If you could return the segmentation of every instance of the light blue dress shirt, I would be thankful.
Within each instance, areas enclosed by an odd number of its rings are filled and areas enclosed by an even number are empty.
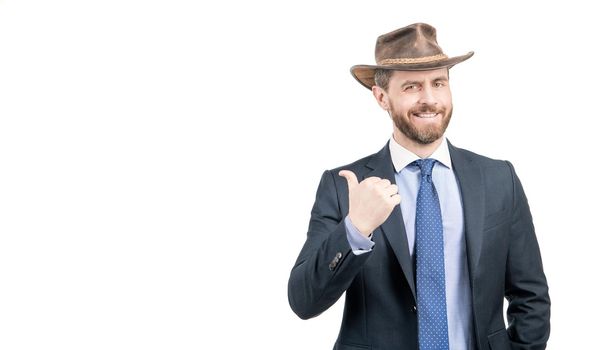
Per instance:
[[[440,145],[430,157],[437,160],[432,172],[432,179],[439,197],[443,223],[446,291],[449,343],[451,350],[462,350],[473,349],[471,289],[469,279],[465,239],[462,203],[459,186],[453,170],[447,143],[444,139]],[[420,168],[409,164],[420,158],[397,143],[392,136],[389,143],[390,152],[393,164],[396,171],[395,179],[401,199],[400,207],[406,231],[411,257],[414,257],[416,201],[420,184]],[[372,250],[374,242],[360,233],[346,215],[345,222],[347,237],[354,254],[363,254]]]

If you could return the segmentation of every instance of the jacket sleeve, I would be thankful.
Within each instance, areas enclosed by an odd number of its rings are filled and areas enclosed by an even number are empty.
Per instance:
[[[347,239],[344,219],[347,214],[341,212],[334,175],[331,171],[327,170],[323,173],[316,195],[316,199],[311,212],[311,216],[306,241],[291,272],[288,285],[288,295],[291,308],[301,319],[307,319],[318,315],[335,303],[350,285],[365,261],[371,256],[371,252],[359,255],[354,255]],[[341,197],[348,200],[346,195]]]
[[[514,204],[511,230],[510,245],[508,253],[505,286],[505,295],[509,303],[507,311],[507,317],[509,324],[508,333],[514,349],[524,349],[528,350],[545,349],[550,330],[550,302],[547,283],[543,268],[540,252],[527,199],[520,182],[511,163],[507,162],[511,171],[513,183],[513,200]]]

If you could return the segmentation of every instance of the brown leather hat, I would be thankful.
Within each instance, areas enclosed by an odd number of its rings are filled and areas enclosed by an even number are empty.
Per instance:
[[[473,51],[467,53],[467,54],[450,58],[444,54],[437,42],[436,37],[436,29],[428,24],[422,23],[416,23],[379,36],[376,43],[375,52],[375,58],[378,65],[354,65],[350,70],[353,76],[364,86],[370,89],[375,85],[374,78],[375,69],[383,69],[413,71],[429,70],[447,67],[451,67],[473,56]]]

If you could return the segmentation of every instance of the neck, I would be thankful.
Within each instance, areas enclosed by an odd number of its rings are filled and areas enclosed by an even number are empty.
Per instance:
[[[410,139],[405,135],[395,128],[393,136],[395,141],[402,146],[408,150],[412,152],[421,158],[427,158],[433,154],[443,141],[444,137],[443,136],[433,142],[429,144],[422,144]]]

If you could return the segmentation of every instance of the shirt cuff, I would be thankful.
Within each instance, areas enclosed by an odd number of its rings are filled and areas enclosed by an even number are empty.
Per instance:
[[[365,253],[370,252],[375,244],[372,239],[368,238],[361,233],[352,223],[348,215],[344,218],[347,238],[353,253],[356,255],[360,255]],[[372,234],[368,237],[372,237]]]

